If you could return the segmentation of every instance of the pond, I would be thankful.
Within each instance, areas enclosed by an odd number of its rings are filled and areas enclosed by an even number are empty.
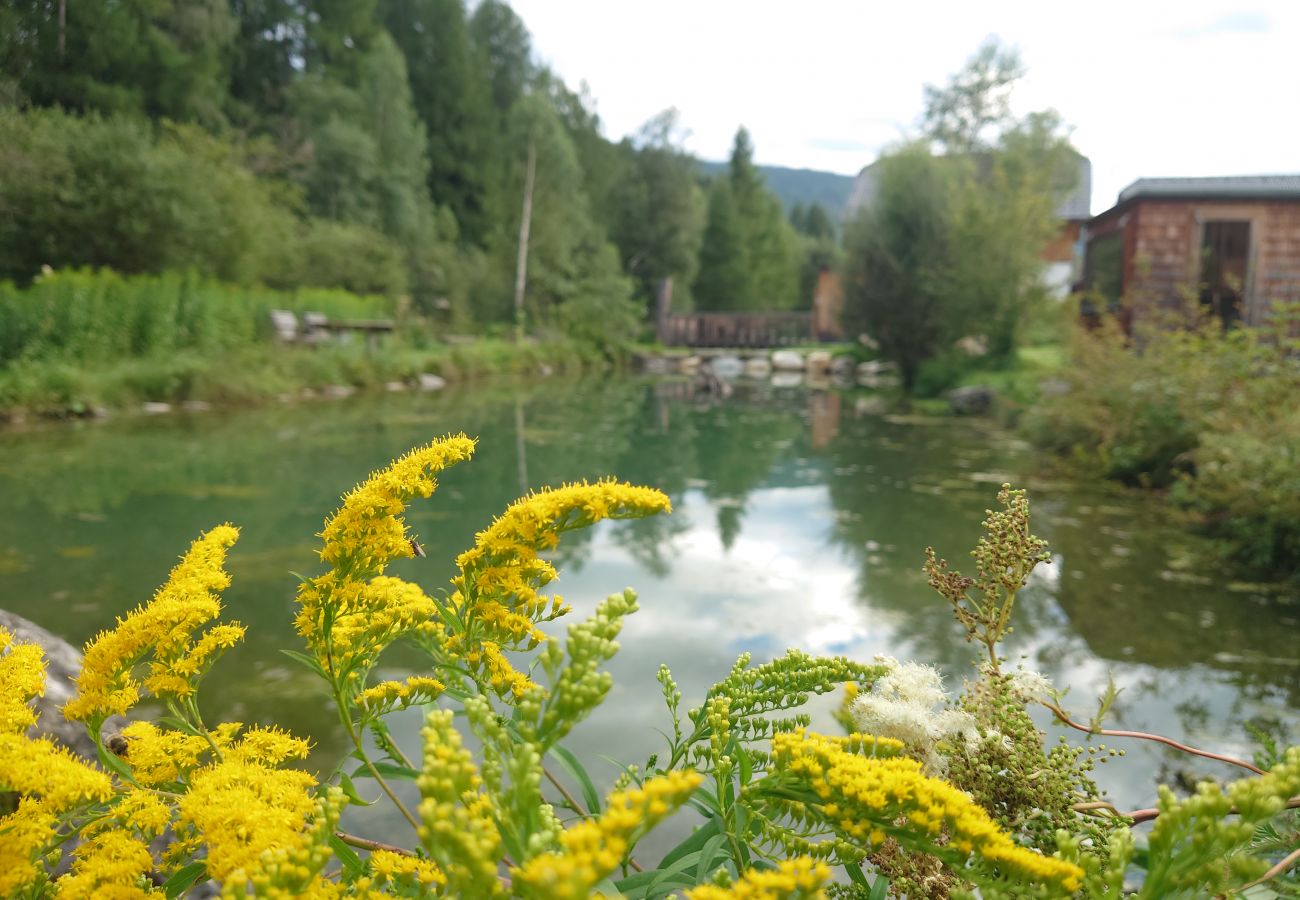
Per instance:
[[[725,400],[694,397],[685,383],[604,379],[355,399],[235,413],[132,419],[0,434],[0,604],[79,644],[151,594],[194,535],[227,520],[244,530],[229,560],[228,616],[249,626],[246,640],[219,663],[206,683],[202,706],[208,719],[278,723],[315,741],[314,765],[328,769],[343,748],[342,734],[321,685],[277,650],[300,645],[291,628],[295,573],[319,572],[316,534],[342,492],[396,455],[445,432],[462,430],[481,439],[475,460],[446,472],[432,501],[415,503],[408,518],[428,557],[399,563],[393,572],[434,592],[447,584],[455,555],[523,489],[606,474],[659,487],[673,498],[672,516],[602,526],[566,537],[558,552],[559,590],[582,617],[605,595],[632,585],[643,609],[628,620],[612,670],[616,684],[605,706],[566,742],[606,785],[619,773],[608,759],[639,763],[662,746],[656,730],[669,727],[654,672],[669,664],[691,707],[744,651],[761,662],[790,648],[869,659],[878,653],[933,662],[958,686],[976,654],[920,571],[927,544],[961,566],[1002,481],[1030,488],[1035,531],[1051,543],[1052,558],[1019,601],[1007,653],[1071,690],[1066,705],[1086,720],[1110,673],[1122,690],[1110,727],[1157,731],[1215,751],[1250,755],[1249,721],[1300,722],[1300,599],[1217,572],[1206,549],[1148,497],[1054,475],[1047,461],[1007,432],[979,421],[882,416],[838,393],[750,384]],[[1097,777],[1123,809],[1151,805],[1155,783],[1191,772],[1223,776],[1236,772],[1168,753],[1156,744],[1127,741],[1128,757],[1102,766]],[[351,827],[373,836],[401,836],[392,815],[378,806],[349,812]],[[409,753],[418,750],[419,715],[411,711],[395,727]],[[813,704],[818,723],[831,729],[829,696]],[[398,653],[391,658],[394,675],[410,660]]]

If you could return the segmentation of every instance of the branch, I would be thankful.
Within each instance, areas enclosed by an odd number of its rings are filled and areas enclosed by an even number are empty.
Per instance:
[[[372,840],[341,831],[336,831],[335,836],[345,844],[354,847],[371,851],[381,850],[408,857],[415,857],[413,852],[400,847]]]
[[[1132,824],[1141,824],[1156,819],[1161,812],[1156,808],[1148,808],[1136,810],[1129,812],[1122,812],[1110,803],[1103,801],[1095,801],[1075,804],[1071,807],[1074,811],[1087,813],[1102,810],[1108,811],[1119,817],[1130,820]],[[1300,795],[1287,801],[1283,809],[1300,809]],[[1228,809],[1227,815],[1235,815],[1240,812],[1234,805]]]
[[[1146,740],[1165,744],[1176,749],[1189,754],[1222,762],[1240,767],[1259,775],[1267,774],[1263,770],[1244,760],[1195,748],[1181,743],[1165,736],[1144,732],[1095,728],[1075,722],[1056,704],[1045,701],[1039,701],[1053,713],[1060,722],[1082,732],[1104,736]]]
[[[1282,874],[1293,865],[1300,860],[1300,848],[1297,848],[1267,871],[1264,875],[1254,881],[1242,886],[1243,890],[1259,885],[1269,880]]]

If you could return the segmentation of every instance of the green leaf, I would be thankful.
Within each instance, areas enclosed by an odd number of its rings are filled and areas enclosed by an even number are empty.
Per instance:
[[[868,900],[885,900],[889,887],[889,879],[881,874],[877,874],[872,882]],[[861,873],[859,868],[859,875]]]
[[[390,762],[377,762],[372,765],[380,776],[386,779],[409,780],[415,780],[421,773],[417,770],[404,765]],[[369,767],[362,765],[350,774],[353,779],[374,777]]]
[[[752,760],[748,751],[742,746],[736,745],[734,753],[739,765],[740,783],[743,786],[750,782],[752,775]]]
[[[280,649],[281,653],[301,664],[317,675],[325,678],[325,674],[315,657],[298,651],[287,649]]]
[[[548,755],[554,757],[579,785],[590,814],[599,815],[601,807],[600,798],[594,784],[581,763],[573,753],[566,748],[558,744],[553,746],[547,751]]]
[[[193,862],[176,871],[171,877],[166,880],[162,886],[165,894],[168,898],[174,898],[179,896],[205,877],[205,864],[201,862]]]
[[[349,880],[354,879],[362,875],[365,870],[365,865],[355,851],[336,834],[332,834],[328,842],[347,874]]]
[[[669,865],[685,855],[701,848],[714,836],[721,836],[721,819],[717,817],[710,817],[705,824],[694,831],[663,857],[661,865]]]
[[[343,791],[351,803],[359,806],[366,807],[372,805],[374,801],[365,801],[359,794],[351,778],[346,772],[340,772],[340,785]]]
[[[719,833],[711,837],[699,854],[699,858],[694,874],[697,882],[702,881],[717,867],[716,863],[726,859],[726,854],[721,851],[727,839],[727,835]]]

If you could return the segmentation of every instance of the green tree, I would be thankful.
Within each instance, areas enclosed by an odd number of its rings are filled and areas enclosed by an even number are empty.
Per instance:
[[[689,290],[700,252],[705,216],[705,198],[696,180],[694,160],[676,143],[677,112],[671,108],[645,123],[633,140],[626,140],[618,147],[623,163],[621,172],[609,195],[611,237],[618,246],[625,272],[636,281],[638,297],[649,304],[662,278],[673,278],[675,283],[674,306],[685,309],[689,301]]]
[[[190,0],[184,3],[162,3],[151,0],[69,3],[64,0],[13,0],[0,19],[0,70],[15,84],[21,97],[38,106],[61,106],[78,111],[133,112],[214,126],[223,123],[227,96],[229,49],[238,29],[227,0]]]
[[[845,237],[846,255],[844,285],[848,322],[872,336],[879,344],[882,355],[897,363],[905,391],[913,388],[922,364],[936,354],[954,336],[952,323],[935,288],[946,257],[953,171],[921,145],[912,145],[882,158],[878,164],[875,201],[850,224]]]
[[[693,292],[699,308],[732,310],[790,308],[799,303],[798,285],[800,254],[797,238],[782,212],[779,200],[767,189],[753,160],[753,146],[747,130],[742,127],[736,133],[723,192],[715,185],[710,194],[709,214],[700,255],[700,265]]]
[[[882,352],[898,364],[905,387],[910,391],[924,362],[948,350],[954,340],[970,334],[984,337],[994,358],[1013,355],[1022,325],[1034,305],[1047,302],[1041,279],[1040,249],[1060,229],[1054,211],[1072,186],[1078,162],[1055,113],[1039,112],[1017,120],[1010,112],[1009,91],[1022,72],[1017,55],[993,43],[985,45],[945,88],[927,88],[923,138],[883,157],[877,167],[876,198],[846,233],[846,297],[849,319],[881,342]]]

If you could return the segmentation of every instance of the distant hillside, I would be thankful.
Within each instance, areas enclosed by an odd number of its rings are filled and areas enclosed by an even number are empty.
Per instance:
[[[759,169],[771,190],[779,197],[787,211],[797,203],[810,204],[815,202],[821,204],[831,216],[832,221],[839,221],[840,214],[852,190],[854,178],[850,176],[815,170],[759,165]],[[699,169],[708,177],[724,172],[727,164],[723,162],[699,161]]]

